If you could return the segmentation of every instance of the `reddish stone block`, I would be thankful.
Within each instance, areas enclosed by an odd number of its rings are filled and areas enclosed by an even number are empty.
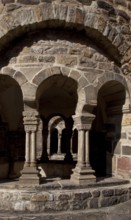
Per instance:
[[[131,166],[131,163],[130,158],[126,157],[120,157],[122,158],[118,158],[118,161],[117,166],[118,170],[130,170]]]

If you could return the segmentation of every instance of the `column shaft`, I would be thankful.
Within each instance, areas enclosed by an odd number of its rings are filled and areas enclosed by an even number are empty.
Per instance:
[[[47,152],[50,157],[51,152],[50,151],[50,131],[48,131],[47,144]]]
[[[26,144],[25,149],[25,155],[26,153],[25,158],[25,166],[29,166],[30,162],[30,132],[28,131],[26,131],[26,141],[25,146]]]
[[[32,131],[31,134],[31,166],[35,166],[36,162],[36,147],[35,144],[36,146],[35,142],[36,144],[35,135],[35,131]]]
[[[86,166],[89,166],[90,168],[89,155],[89,131],[87,130],[85,134],[85,148],[86,162]]]
[[[85,152],[86,154],[85,149],[85,131],[83,130],[79,130],[78,133],[78,147],[79,145],[78,152],[78,162],[79,166],[83,167],[83,165],[84,167],[86,163]]]
[[[61,154],[61,134],[58,134],[58,147],[57,154]]]

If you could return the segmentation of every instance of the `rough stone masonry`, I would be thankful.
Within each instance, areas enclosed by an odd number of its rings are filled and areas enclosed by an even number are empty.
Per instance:
[[[131,90],[131,2],[127,0],[33,0],[0,0],[0,180],[19,178],[19,185],[37,186],[53,180],[53,178],[68,179],[68,184],[72,183],[81,186],[96,182],[100,178],[114,177],[120,179],[130,181],[131,175],[131,100],[130,96]],[[128,187],[117,194],[116,190],[87,192],[88,202],[83,199],[84,194],[79,195],[82,201],[82,207],[86,208],[107,206],[107,201],[112,204],[130,199],[130,189]],[[70,200],[70,193],[66,193],[64,207],[71,209],[75,203],[76,210],[80,206],[75,199],[77,195],[73,194],[74,200]],[[43,201],[43,196],[38,194],[31,199],[31,204],[38,200]],[[54,204],[50,202],[51,196],[46,204],[48,208]],[[54,200],[59,204],[60,196],[56,195]]]

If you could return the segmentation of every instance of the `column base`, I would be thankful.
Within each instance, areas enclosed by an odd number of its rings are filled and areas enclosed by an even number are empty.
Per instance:
[[[78,166],[74,169],[73,170],[74,173],[72,174],[70,179],[74,182],[80,185],[85,185],[89,183],[93,183],[96,182],[96,178],[94,174],[95,174],[95,173],[94,169],[93,171],[91,167],[80,167]]]
[[[24,185],[39,185],[41,181],[41,176],[38,169],[35,167],[24,167],[24,168],[21,172],[22,175],[21,176],[19,179],[19,184]]]

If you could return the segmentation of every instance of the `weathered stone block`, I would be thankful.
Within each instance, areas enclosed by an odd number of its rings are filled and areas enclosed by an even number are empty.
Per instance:
[[[99,204],[97,203],[99,202],[98,198],[94,198],[90,200],[90,204],[89,207],[92,208],[98,208]]]
[[[131,155],[131,146],[122,146],[122,154],[125,155]]]
[[[98,64],[98,68],[101,69],[107,70],[111,70],[111,63],[103,62],[99,62]]]
[[[20,56],[18,59],[18,63],[32,63],[37,62],[37,57],[36,57],[32,55],[28,55],[26,56]]]
[[[118,142],[115,147],[114,154],[120,154],[121,152],[121,144],[122,143]]]
[[[128,189],[120,188],[122,189],[115,189],[114,193],[115,191],[115,195],[120,196],[124,194],[128,194]]]
[[[114,38],[113,42],[113,46],[114,44],[117,48],[123,41],[123,37],[121,33],[117,34],[118,35]]]
[[[126,11],[121,10],[117,10],[117,14],[122,17],[128,21],[130,21],[130,15],[129,17],[127,13],[126,12]]]
[[[64,76],[68,76],[70,72],[70,68],[66,67],[61,67],[61,71]]]
[[[55,198],[57,200],[68,200],[72,197],[71,196],[70,192],[66,193],[58,193]]]
[[[53,56],[39,56],[38,59],[39,62],[47,63],[51,63],[55,62],[55,57]]]
[[[71,209],[73,210],[77,210],[86,209],[88,207],[87,200],[86,199],[82,200],[78,201],[80,200],[73,200],[73,201],[71,205]]]
[[[40,9],[41,13],[40,13],[42,17],[42,20],[47,20],[55,18],[54,17],[53,7],[51,3],[41,3],[40,5]]]
[[[12,11],[21,7],[21,5],[13,3],[11,4],[7,4],[6,6],[6,10],[7,12]]]
[[[69,210],[69,204],[68,200],[60,200],[62,201],[58,201],[56,204],[56,210],[59,211],[65,211]]]
[[[97,66],[97,63],[96,62],[92,62],[94,61],[90,59],[85,57],[81,57],[79,61],[79,65],[83,67],[94,68],[98,67]]]
[[[114,74],[114,79],[122,83],[124,83],[124,79],[125,80],[122,75],[118,74]]]
[[[16,71],[16,70],[13,69],[9,67],[6,67],[2,68],[2,73],[10,76],[13,77],[13,76]]]
[[[110,11],[114,9],[112,5],[104,1],[98,0],[97,3],[99,8],[106,9],[104,10]]]
[[[36,94],[36,86],[33,85],[27,82],[28,83],[23,84],[21,88],[22,89],[24,98],[28,97],[29,98],[34,99]]]
[[[51,69],[49,68],[44,70],[43,70],[37,74],[33,80],[33,83],[37,85],[40,85],[38,84],[42,83],[43,80],[51,75]]]
[[[100,191],[98,190],[96,190],[92,192],[93,197],[99,197],[100,195]]]
[[[80,55],[81,54],[81,50],[78,48],[70,48],[69,50],[69,54],[74,55]]]
[[[120,157],[122,158],[118,158],[117,169],[120,170],[118,169],[123,170],[130,170],[130,166],[131,168],[130,163],[130,159],[127,157]]]
[[[51,70],[51,74],[54,75],[62,74],[60,67],[52,67]]]
[[[109,33],[108,38],[110,41],[114,41],[113,40],[117,34],[117,32],[115,28],[112,28],[110,32]]]
[[[86,96],[87,104],[89,101],[90,100],[97,100],[97,96],[96,92],[95,87],[94,87],[91,85],[89,85],[89,86],[85,88]]]
[[[57,55],[57,57],[56,61],[58,64],[62,64],[70,67],[77,65],[77,57],[71,56],[61,55]]]
[[[34,202],[42,202],[49,201],[53,201],[54,197],[53,198],[53,194],[50,194],[45,192],[45,193],[36,194],[32,196],[31,201]]]
[[[114,205],[118,203],[118,198],[116,197],[111,197],[107,198],[103,198],[101,201],[100,206],[102,207],[106,207]]]
[[[59,16],[60,20],[66,20],[68,9],[68,5],[60,4],[59,5]],[[56,5],[56,8],[58,8],[58,5]]]
[[[12,22],[16,23],[13,25],[17,26],[21,24],[22,25],[24,25],[34,23],[36,22],[36,18],[34,8],[28,7],[30,8],[21,8],[21,10],[18,10],[14,11],[13,18],[14,16],[14,21]]]
[[[103,189],[102,194],[104,197],[109,197],[114,195],[114,190],[112,189],[106,189],[108,190],[104,190]]]
[[[66,21],[70,23],[75,23],[76,15],[76,7],[75,7],[71,5],[69,5],[68,10]]]
[[[47,212],[57,211],[58,210],[57,205],[55,201],[53,202],[49,201],[51,202],[46,202],[45,205],[44,210]]]
[[[119,49],[122,55],[123,53],[123,56],[130,47],[127,43],[127,42],[124,41],[123,44],[122,43],[119,47]]]
[[[85,77],[81,77],[78,82],[79,82],[78,87],[79,85],[79,89],[86,87],[89,83]]]
[[[112,28],[110,24],[107,24],[105,27],[104,32],[103,30],[103,35],[106,36],[108,36],[109,32],[110,34],[111,28]]]
[[[14,80],[15,78],[16,80],[19,84],[20,85],[21,85],[27,82],[27,80],[25,76],[20,72],[17,71],[14,76]]]
[[[79,8],[76,8],[76,15],[75,22],[78,24],[83,24],[85,13],[84,11]]]
[[[81,75],[78,71],[72,70],[70,74],[70,77],[77,81],[78,81],[81,76]]]
[[[78,192],[80,193],[75,193],[73,197],[75,201],[76,200],[80,201],[86,199],[87,199],[91,197],[92,197],[91,192]]]
[[[39,72],[40,72],[43,66],[44,65],[37,65],[39,66],[34,67],[36,66],[25,67],[21,66],[20,68],[19,66],[19,70],[25,75],[29,82],[30,81],[33,79],[34,75],[35,75]]]
[[[88,27],[92,27],[94,25],[95,17],[96,15],[94,13],[90,13],[88,11],[85,15],[84,21],[84,25]]]
[[[129,195],[125,195],[121,196],[118,198],[119,202],[120,203],[125,202],[129,200]]]

